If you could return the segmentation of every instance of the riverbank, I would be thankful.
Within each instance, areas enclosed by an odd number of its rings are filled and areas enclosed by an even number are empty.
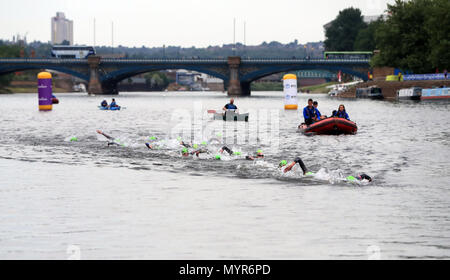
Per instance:
[[[251,91],[283,91],[283,84],[280,82],[255,82],[251,84]]]
[[[328,93],[330,89],[326,88],[328,87],[337,84],[337,82],[330,82],[322,84],[312,86],[302,87],[301,90],[303,92],[308,92],[309,90],[309,93]]]
[[[443,86],[447,88],[450,84],[449,80],[438,80],[436,81],[372,81],[361,83],[355,86],[350,88],[346,91],[338,95],[339,97],[346,98],[356,98],[356,89],[361,88],[365,88],[373,86],[380,87],[382,91],[384,98],[390,100],[397,100],[397,91],[401,89],[414,87],[427,88],[435,88]]]
[[[30,87],[16,87],[10,86],[8,87],[4,87],[0,88],[0,94],[5,94],[24,93],[37,93],[37,88],[36,86]],[[71,92],[66,89],[57,87],[55,88],[53,88],[53,92],[56,93],[67,93]]]

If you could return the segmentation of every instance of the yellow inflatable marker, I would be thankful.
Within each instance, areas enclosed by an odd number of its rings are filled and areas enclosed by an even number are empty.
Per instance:
[[[297,76],[293,74],[288,74],[283,77],[284,90],[285,96],[285,110],[298,110],[297,89]]]
[[[50,73],[46,72],[42,72],[37,75],[38,81],[38,92],[39,110],[42,111],[51,111],[52,109],[52,76]]]

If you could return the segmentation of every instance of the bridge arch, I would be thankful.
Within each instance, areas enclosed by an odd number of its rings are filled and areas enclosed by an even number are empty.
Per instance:
[[[226,75],[207,68],[195,65],[196,66],[162,66],[157,65],[153,66],[142,66],[128,67],[108,73],[102,75],[100,81],[103,83],[117,83],[131,77],[142,74],[152,72],[167,70],[176,70],[181,69],[193,71],[206,74],[221,79],[226,83],[229,79]]]
[[[250,83],[252,82],[270,75],[285,72],[303,70],[325,70],[334,72],[341,71],[344,73],[361,78],[362,80],[367,81],[368,79],[366,73],[362,73],[351,68],[329,65],[309,65],[287,66],[274,66],[268,67],[242,75],[240,79],[242,83]]]
[[[63,73],[68,74],[86,81],[89,81],[89,76],[87,75],[68,68],[55,66],[50,66],[50,65],[45,67],[45,69],[56,71]],[[38,66],[28,65],[29,66],[4,67],[0,67],[0,75],[10,74],[11,73],[24,71],[31,70],[43,70],[44,68]]]

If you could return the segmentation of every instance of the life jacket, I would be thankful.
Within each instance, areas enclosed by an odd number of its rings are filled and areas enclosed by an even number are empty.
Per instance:
[[[237,106],[233,104],[228,104],[224,107],[228,110],[237,110]]]
[[[335,116],[339,118],[343,118],[346,119],[347,114],[345,110],[343,111],[337,111],[335,115]]]
[[[313,119],[316,115],[316,111],[315,107],[309,108],[308,106],[306,107],[305,107],[307,114],[308,118],[305,117],[305,119]]]
[[[316,116],[320,121],[321,115],[320,111],[316,108],[315,109],[315,114]]]

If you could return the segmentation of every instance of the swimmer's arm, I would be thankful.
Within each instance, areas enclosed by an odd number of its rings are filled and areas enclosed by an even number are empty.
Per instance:
[[[285,168],[284,173],[290,172],[296,164],[299,164],[302,169],[304,175],[306,175],[307,171],[307,169],[304,163],[301,159],[302,158],[296,158],[295,161]]]
[[[102,135],[108,139],[110,140],[114,140],[114,138],[110,136],[99,130],[96,131],[96,132],[101,135]]]
[[[296,162],[294,162],[292,163],[284,169],[284,173],[290,172],[292,169],[296,164]]]

